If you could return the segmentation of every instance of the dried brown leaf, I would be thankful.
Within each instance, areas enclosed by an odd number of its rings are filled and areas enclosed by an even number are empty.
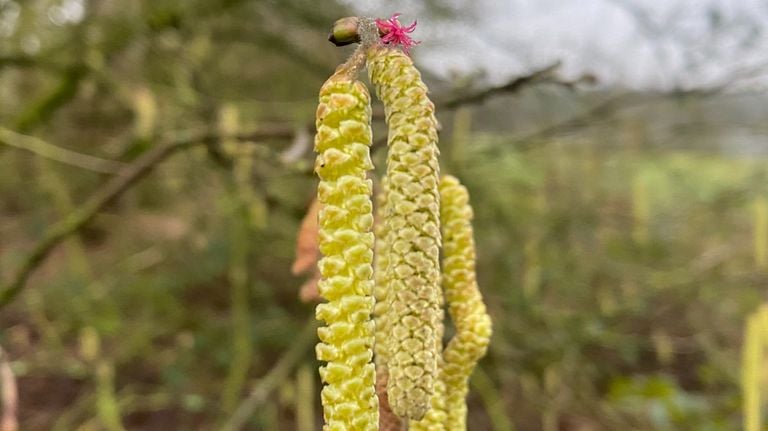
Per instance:
[[[302,221],[297,238],[296,255],[292,268],[292,273],[296,275],[304,273],[317,264],[319,258],[318,221],[318,216],[320,208],[320,203],[315,198],[310,205]]]
[[[0,415],[0,431],[18,431],[18,420],[17,416],[18,404],[18,391],[15,377],[4,353],[0,348],[0,406],[2,406],[2,411]]]
[[[316,268],[313,274],[312,278],[308,279],[301,287],[299,293],[299,297],[301,301],[306,303],[311,302],[319,302],[320,296],[318,288],[318,284],[320,280],[321,276],[319,270]]]

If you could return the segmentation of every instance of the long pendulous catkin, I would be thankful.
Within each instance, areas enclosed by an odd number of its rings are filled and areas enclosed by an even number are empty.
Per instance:
[[[442,283],[449,313],[456,329],[456,333],[443,352],[443,362],[440,375],[446,389],[445,408],[448,415],[445,428],[450,431],[466,431],[466,397],[468,390],[468,380],[477,363],[486,353],[492,330],[492,325],[476,281],[475,266],[475,246],[473,237],[472,220],[473,214],[467,190],[454,176],[444,176],[440,185],[441,207],[441,217],[443,236],[443,278]]]
[[[387,322],[388,315],[387,308],[389,255],[391,248],[385,221],[387,209],[386,203],[388,191],[387,178],[383,175],[376,199],[377,204],[375,226],[374,230],[376,238],[375,245],[374,268],[374,295],[376,302],[374,309],[375,335],[374,354],[377,378],[376,391],[379,398],[379,431],[399,431],[403,428],[401,419],[391,411],[386,390],[388,379],[387,363],[390,349],[388,343],[390,331]]]
[[[384,106],[389,129],[387,167],[388,194],[385,227],[389,233],[387,319],[390,339],[388,343],[389,356],[387,360],[389,404],[395,414],[415,420],[421,419],[427,411],[437,375],[439,351],[437,340],[442,323],[439,283],[439,249],[440,245],[438,177],[439,173],[436,120],[434,116],[434,106],[427,96],[427,89],[409,57],[396,49],[377,44],[367,48],[367,62],[370,77]]]
[[[322,206],[319,216],[319,248],[324,257],[318,263],[322,278],[319,284],[320,295],[328,302],[317,305],[316,317],[327,324],[317,331],[321,341],[316,348],[317,358],[328,363],[319,370],[324,384],[321,394],[325,421],[324,431],[361,430],[378,430],[378,401],[375,391],[375,371],[373,362],[374,324],[371,318],[374,304],[372,275],[373,245],[372,185],[365,172],[373,168],[369,151],[371,140],[370,117],[370,97],[364,85],[352,78],[348,69],[340,68],[321,88],[319,105],[317,111],[315,147],[317,154],[315,169],[319,177],[318,198]]]

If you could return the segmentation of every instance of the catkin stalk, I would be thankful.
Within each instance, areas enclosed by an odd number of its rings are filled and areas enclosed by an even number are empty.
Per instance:
[[[372,275],[373,245],[372,185],[365,172],[373,168],[369,150],[371,142],[370,115],[370,97],[364,85],[354,79],[348,68],[342,66],[320,89],[320,103],[317,110],[315,149],[317,156],[315,169],[319,177],[318,198],[322,206],[319,216],[319,248],[324,257],[317,263],[322,276],[318,291],[327,302],[317,305],[316,317],[327,323],[317,331],[321,341],[316,348],[317,358],[328,363],[319,369],[324,385],[321,393],[326,431],[359,430],[378,430],[378,401],[375,391],[375,371],[373,362],[374,324],[371,318],[374,304]]]
[[[438,328],[441,323],[439,281],[439,252],[440,242],[438,177],[439,173],[436,122],[433,104],[427,96],[427,89],[409,57],[396,49],[377,44],[367,48],[367,55],[369,75],[385,108],[386,118],[389,127],[387,169],[388,186],[386,228],[389,232],[390,247],[388,271],[388,293],[389,356],[387,363],[389,378],[387,388],[390,405],[394,414],[416,420],[421,419],[428,409],[436,378],[439,353],[437,340]]]

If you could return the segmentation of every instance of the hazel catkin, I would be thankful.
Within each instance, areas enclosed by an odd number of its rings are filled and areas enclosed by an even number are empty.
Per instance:
[[[372,185],[365,172],[373,168],[369,152],[371,141],[370,116],[370,97],[365,86],[341,68],[321,88],[316,124],[315,150],[317,154],[315,170],[320,178],[318,189],[318,199],[322,206],[318,216],[320,250],[323,256],[318,265],[322,278],[318,285],[320,294],[327,302],[317,305],[316,316],[326,324],[317,331],[321,341],[316,348],[317,359],[328,362],[319,371],[325,385],[321,393],[326,431],[359,430],[378,430],[378,401],[375,391],[375,371],[373,362],[374,324],[371,318],[374,304],[372,275],[373,245]]]
[[[388,191],[386,203],[385,228],[389,233],[387,316],[389,332],[389,354],[387,360],[389,404],[395,414],[415,420],[422,419],[429,407],[429,401],[434,389],[439,357],[438,338],[442,321],[439,284],[439,251],[440,243],[438,178],[439,172],[436,123],[433,104],[427,96],[427,89],[409,57],[397,49],[377,44],[367,48],[367,64],[371,81],[384,105],[389,132],[388,139],[387,173]]]

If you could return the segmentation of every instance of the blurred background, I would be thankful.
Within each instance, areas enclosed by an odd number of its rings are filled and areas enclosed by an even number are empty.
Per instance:
[[[302,244],[300,227],[315,193],[311,145],[318,88],[354,47],[336,48],[326,41],[329,27],[338,17],[361,14],[385,18],[398,11],[404,24],[418,19],[413,55],[438,105],[443,171],[460,177],[469,188],[475,211],[479,281],[495,323],[490,351],[472,377],[468,429],[540,431],[661,430],[737,430],[742,424],[741,355],[745,318],[765,300],[768,277],[768,3],[762,0],[455,0],[451,1],[177,0],[0,0],[0,375],[3,405],[2,430],[317,430],[321,422],[315,341],[311,222]],[[384,144],[374,147],[378,173],[383,168]],[[378,118],[374,134],[381,140],[386,132]]]

